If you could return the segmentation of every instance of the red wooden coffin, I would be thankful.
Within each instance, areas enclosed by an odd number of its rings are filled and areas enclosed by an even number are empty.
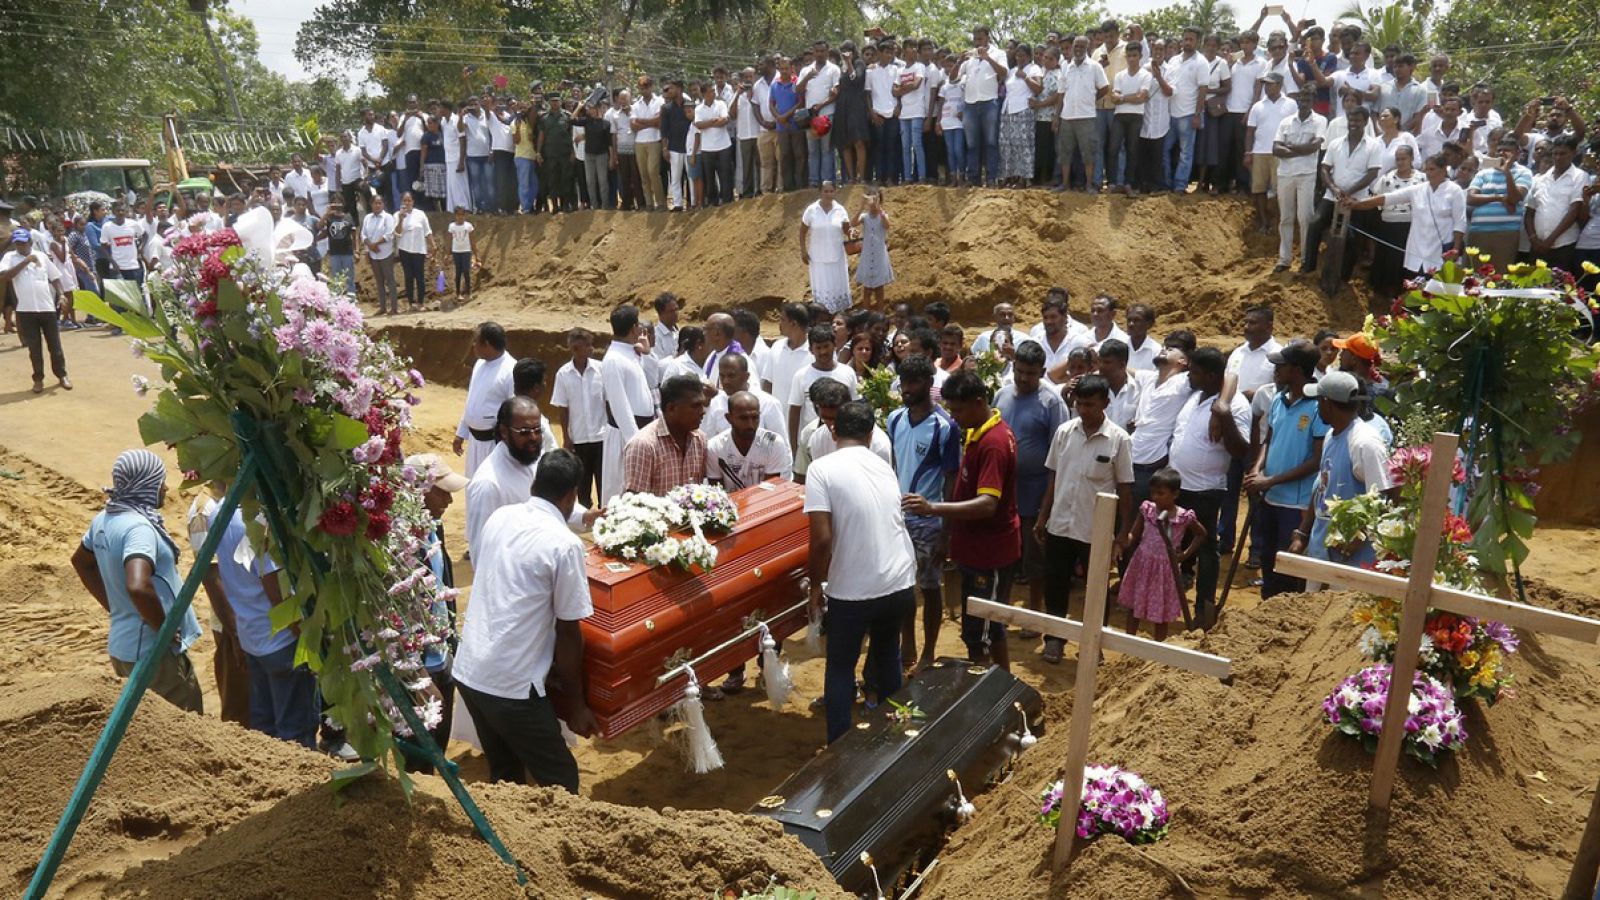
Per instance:
[[[586,561],[594,614],[583,622],[587,700],[605,737],[614,737],[682,700],[687,680],[681,675],[659,686],[656,679],[675,666],[698,657],[764,620],[775,638],[784,638],[805,626],[805,609],[779,615],[806,598],[801,583],[809,556],[809,528],[803,508],[803,487],[791,482],[768,482],[731,494],[740,511],[735,531],[712,540],[719,553],[713,570],[692,575],[674,567],[655,567],[613,559],[590,546]],[[760,654],[759,635],[753,634],[693,665],[697,680],[706,685]]]

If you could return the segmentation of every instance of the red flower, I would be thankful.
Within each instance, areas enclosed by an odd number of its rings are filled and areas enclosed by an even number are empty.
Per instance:
[[[378,513],[385,513],[392,505],[395,498],[393,490],[387,483],[377,482],[370,486],[366,494],[366,498],[371,501],[370,509]]]
[[[369,515],[365,535],[368,540],[377,541],[387,536],[391,527],[390,517],[384,512],[374,512]]]
[[[1469,544],[1473,539],[1473,532],[1470,524],[1464,519],[1453,514],[1447,513],[1443,524],[1442,535],[1454,542],[1461,544]]]
[[[359,516],[354,505],[348,501],[341,501],[324,509],[319,519],[318,525],[324,532],[334,536],[342,537],[352,535],[359,523]]]
[[[213,251],[219,251],[228,247],[239,245],[240,241],[235,231],[229,227],[215,232],[188,236],[179,241],[173,248],[173,255],[180,258],[199,258]]]
[[[206,300],[195,307],[194,313],[197,319],[202,319],[214,318],[220,312],[217,303],[213,300]]]

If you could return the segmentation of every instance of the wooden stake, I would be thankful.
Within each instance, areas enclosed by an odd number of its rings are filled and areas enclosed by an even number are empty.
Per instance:
[[[1118,499],[1115,494],[1101,493],[1096,497],[1079,652],[1076,674],[1074,704],[1070,726],[1068,752],[1063,777],[1062,814],[1057,831],[1052,870],[1059,875],[1071,861],[1075,843],[1076,824],[1082,803],[1082,789],[1092,721],[1097,671],[1100,659],[1101,634],[1105,612]]]
[[[1369,806],[1384,811],[1389,806],[1405,733],[1405,724],[1437,562],[1442,527],[1448,503],[1455,457],[1459,439],[1456,434],[1436,433],[1433,441],[1406,591],[1403,601],[1391,677],[1369,795]]]

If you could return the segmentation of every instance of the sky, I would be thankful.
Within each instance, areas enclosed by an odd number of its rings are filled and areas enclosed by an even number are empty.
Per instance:
[[[310,18],[322,0],[233,0],[229,8],[254,21],[260,42],[260,57],[265,66],[293,80],[308,79],[309,74],[294,57],[293,51],[296,32],[300,23]],[[1313,18],[1326,27],[1348,4],[1350,0],[1290,0],[1284,6],[1294,18]],[[1127,18],[1167,4],[1169,0],[1102,0],[1113,16]],[[1244,26],[1253,21],[1260,7],[1236,0],[1233,4],[1236,19]],[[1264,30],[1275,30],[1264,26]]]

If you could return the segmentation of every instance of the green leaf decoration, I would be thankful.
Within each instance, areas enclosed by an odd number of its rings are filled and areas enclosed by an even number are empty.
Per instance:
[[[364,761],[358,764],[336,770],[331,776],[331,787],[337,794],[352,784],[378,770],[378,765],[371,761]]]
[[[342,414],[333,415],[332,446],[340,450],[350,450],[362,445],[368,440],[368,431],[365,423]]]
[[[79,312],[94,316],[119,328],[133,337],[145,339],[159,337],[161,333],[154,325],[143,319],[127,315],[109,305],[97,295],[90,291],[78,290],[73,293],[74,308]],[[133,283],[116,280],[107,280],[105,284],[108,294],[117,291],[121,287],[112,287]]]
[[[223,312],[243,312],[247,304],[246,300],[235,281],[229,280],[223,280],[218,285],[216,300],[218,309]]]

